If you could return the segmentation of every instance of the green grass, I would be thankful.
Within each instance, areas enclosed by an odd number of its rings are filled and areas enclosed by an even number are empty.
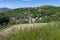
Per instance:
[[[24,29],[26,30],[18,30],[20,31],[13,33],[15,34],[12,34],[9,36],[3,38],[2,36],[1,40],[60,40],[60,24],[58,23],[59,24],[55,24],[53,25],[49,24],[45,26],[44,26],[41,28],[33,29],[32,27],[30,30]]]

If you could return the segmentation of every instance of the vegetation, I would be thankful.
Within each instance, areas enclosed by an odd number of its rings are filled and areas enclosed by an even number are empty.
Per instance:
[[[38,17],[38,19],[34,22],[39,23],[45,23],[57,21],[60,21],[60,7],[53,6],[47,5],[43,5],[45,6],[31,8],[22,8],[12,9],[7,11],[4,11],[0,12],[0,17],[0,21],[3,22],[1,23],[0,22],[0,27],[1,29],[1,25],[3,23],[4,24],[4,22],[6,19],[8,20],[6,21],[10,21],[9,22],[7,26],[9,25],[10,26],[15,24],[19,24],[14,21],[9,20],[8,19],[15,17],[16,17],[16,18],[21,24],[24,23],[29,23],[29,22],[24,20],[20,21],[22,19],[24,19],[24,17],[29,16],[31,14],[32,14],[32,18],[34,18]],[[4,20],[4,21],[1,21],[2,20]],[[3,9],[5,10],[5,8]],[[41,17],[41,21],[40,19]],[[6,23],[7,23],[7,22],[6,22]],[[5,27],[5,26],[4,26],[4,27]]]
[[[44,6],[32,8],[21,8],[13,9],[9,11],[2,12],[0,12],[6,16],[13,17],[18,17],[16,18],[20,20],[25,18],[23,18],[24,16],[24,14],[28,14],[28,15],[32,14],[32,18],[41,17],[42,19],[43,20],[39,20],[35,21],[38,23],[39,22],[43,22],[44,23],[45,22],[58,21],[60,20],[60,7],[51,6],[49,5],[44,5]],[[47,20],[48,21],[46,21],[46,20]]]
[[[26,28],[27,28],[27,29],[24,29],[24,30],[21,29],[21,30],[18,31],[18,32],[17,31],[14,31],[14,28],[12,27],[14,33],[10,35],[9,34],[5,34],[8,35],[8,36],[5,37],[5,36],[3,36],[0,34],[0,40],[60,40],[60,23],[58,23],[60,21],[60,7],[55,7],[55,6],[45,5],[40,7],[35,7],[35,8],[18,8],[18,9],[12,9],[8,11],[0,12],[0,30],[1,30],[7,27],[15,24],[19,24],[14,21],[14,20],[10,20],[12,18],[16,17],[16,19],[18,19],[18,21],[20,21],[20,23],[29,23],[24,20],[22,20],[22,22],[19,20],[24,19],[24,17],[28,16],[32,14],[32,16],[30,17],[35,18],[38,17],[38,19],[36,20],[36,23],[48,23],[48,25],[44,25],[44,26],[42,26],[41,28],[38,28],[39,27],[41,26],[41,24],[38,25],[38,26],[36,26],[37,28],[32,28],[28,30],[28,28],[27,27],[29,27],[28,25]],[[33,25],[33,27],[35,27],[35,25],[37,25],[37,24]],[[40,20],[40,18],[42,19]],[[5,25],[7,23],[7,25]],[[9,33],[9,31],[7,33]],[[23,27],[23,26],[20,26]],[[1,20],[3,20],[1,21]],[[16,26],[16,27],[18,27]],[[6,21],[7,20],[7,21]],[[7,22],[8,22],[8,23]],[[50,22],[51,22],[51,23]],[[50,23],[50,24],[49,23]],[[24,25],[25,26],[25,25]],[[16,29],[15,29],[16,30]],[[11,32],[11,31],[10,31]],[[4,32],[3,33],[4,33]],[[6,33],[6,32],[5,33]]]
[[[22,29],[17,32],[16,31],[12,34],[9,36],[9,35],[6,37],[4,37],[2,36],[1,40],[3,39],[4,40],[60,40],[60,23],[55,23],[53,24],[54,23],[50,24],[44,26],[40,28],[39,29],[36,25],[37,28],[31,28],[30,30],[26,29],[22,30]],[[22,27],[23,27],[23,26],[22,25]],[[29,27],[29,26],[28,25],[28,27]]]

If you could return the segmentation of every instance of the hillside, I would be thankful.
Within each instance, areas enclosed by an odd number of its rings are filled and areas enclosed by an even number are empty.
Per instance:
[[[8,11],[0,12],[0,18],[2,19],[0,21],[2,20],[4,20],[2,21],[2,26],[4,22],[8,24],[9,23],[9,25],[14,25],[14,24],[24,24],[24,23],[49,23],[50,22],[60,21],[60,7],[56,7],[56,6],[44,5],[44,6],[40,6],[40,7],[31,7],[31,8],[17,8],[17,9],[13,9]],[[8,20],[5,22],[5,20]],[[7,22],[8,21],[8,23]],[[4,21],[4,22],[3,22]]]
[[[0,31],[0,35],[5,36],[11,35],[11,34],[20,30],[23,30],[28,29],[28,30],[32,28],[39,28],[41,27],[48,24],[46,23],[35,23],[33,24],[20,24],[9,27],[6,28]],[[29,25],[29,26],[28,27],[28,25]],[[40,27],[39,27],[39,26],[40,26]]]
[[[31,8],[20,8],[14,9],[7,11],[0,12],[0,30],[1,28],[0,33],[0,40],[60,40],[60,22],[59,24],[60,20],[60,7],[53,6],[47,5],[43,5],[45,6]],[[13,25],[13,26],[12,27],[12,25]]]
[[[4,8],[0,8],[0,12],[9,11],[11,9],[7,8],[3,7]]]
[[[32,39],[37,40],[43,39],[43,40],[47,39],[45,40],[52,40],[50,39],[55,40],[53,39],[59,40],[60,38],[59,39],[60,35],[59,37],[60,33],[59,35],[60,31],[59,32],[60,28],[59,26],[60,26],[58,22],[58,24],[56,23],[36,23],[34,24],[21,24],[12,26],[7,28],[0,31],[0,40],[22,40],[20,39],[25,40],[25,39],[28,40],[26,39],[30,40],[34,40]],[[28,27],[28,25],[29,25],[29,26]],[[47,37],[47,38],[46,39],[46,37]],[[56,37],[57,37],[57,38],[56,39]]]
[[[21,19],[24,19],[24,17],[26,17],[28,15],[32,14],[32,18],[35,18],[38,17],[38,20],[35,21],[41,23],[41,22],[51,22],[51,21],[59,21],[60,20],[60,7],[50,6],[50,5],[45,5],[40,7],[34,7],[34,8],[17,8],[17,9],[14,9],[6,12],[3,12],[3,14],[10,16],[10,17],[16,17],[17,19],[21,20]],[[39,18],[42,18],[40,21]],[[25,16],[26,15],[26,16]]]

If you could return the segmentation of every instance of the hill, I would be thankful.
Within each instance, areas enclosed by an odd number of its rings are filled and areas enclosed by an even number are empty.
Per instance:
[[[22,24],[9,27],[0,31],[0,40],[22,40],[20,39],[25,40],[25,39],[28,40],[26,39],[30,40],[34,40],[32,39],[37,40],[42,40],[40,39],[47,40],[56,40],[54,39],[59,40],[60,38],[59,34],[60,36],[59,32],[60,34],[60,26],[59,28],[60,24],[58,23],[59,24],[55,23],[37,23],[35,24]],[[28,27],[28,25],[29,25],[29,26]],[[57,38],[56,39],[56,37],[57,37]]]
[[[7,11],[11,9],[7,8],[3,7],[5,8],[0,8],[0,12]]]
[[[53,6],[47,5],[43,5],[45,6],[36,7],[32,8],[34,7],[28,8],[21,8],[13,9],[9,11],[1,12],[0,15],[4,16],[5,15],[6,16],[11,18],[15,18],[16,21],[13,21],[15,22],[11,24],[18,24],[16,22],[17,20],[19,24],[20,21],[21,25],[23,23],[45,23],[57,21],[60,21],[60,7]],[[2,15],[3,13],[4,15]],[[31,21],[30,19],[31,17]]]

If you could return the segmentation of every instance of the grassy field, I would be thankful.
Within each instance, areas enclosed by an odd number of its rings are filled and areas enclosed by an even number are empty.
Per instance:
[[[23,24],[17,25],[4,29],[0,31],[0,40],[60,40],[60,23],[37,23],[33,24]]]

